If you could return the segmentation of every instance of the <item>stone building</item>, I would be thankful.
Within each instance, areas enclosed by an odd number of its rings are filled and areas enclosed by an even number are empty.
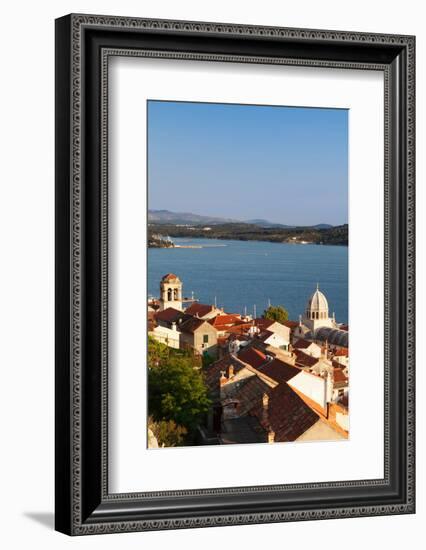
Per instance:
[[[178,276],[172,273],[168,273],[162,277],[160,284],[160,298],[159,302],[160,306],[160,312],[168,308],[172,308],[181,311],[183,310],[182,297],[182,283]]]
[[[198,354],[203,355],[207,354],[211,356],[216,356],[217,352],[217,331],[211,324],[204,320],[194,317],[192,317],[182,322],[179,326],[179,331],[181,334],[181,346],[184,348],[189,347],[196,351]]]

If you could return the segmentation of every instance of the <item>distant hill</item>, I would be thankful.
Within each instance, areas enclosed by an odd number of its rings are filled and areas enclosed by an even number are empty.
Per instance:
[[[322,223],[310,226],[288,225],[273,222],[263,219],[252,219],[250,220],[246,220],[245,223],[250,224],[256,225],[260,227],[267,228],[286,228],[305,227],[309,227],[315,229],[328,229],[334,226]]]
[[[175,212],[167,210],[148,210],[148,219],[149,223],[156,224],[191,225],[217,225],[231,223],[242,223],[254,225],[264,228],[282,228],[309,227],[313,229],[328,229],[334,226],[322,223],[311,226],[304,226],[288,225],[272,222],[265,219],[239,220],[228,218],[206,216],[187,212]]]
[[[167,210],[148,210],[148,221],[152,223],[163,224],[169,224],[167,223],[176,224],[189,225],[191,224],[196,225],[232,223],[238,221],[236,220],[227,218],[213,217],[184,212],[174,212]]]
[[[263,219],[250,219],[252,220],[247,220],[246,223],[251,224],[257,225],[257,226],[266,228],[269,227],[275,227],[288,228],[293,226],[271,222],[267,220]]]
[[[311,226],[311,228],[316,229],[329,229],[335,226],[333,226],[333,225],[321,223],[322,224],[318,224]]]

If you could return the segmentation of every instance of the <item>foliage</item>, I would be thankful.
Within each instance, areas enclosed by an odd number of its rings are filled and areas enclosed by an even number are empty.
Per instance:
[[[173,420],[163,420],[155,421],[151,416],[148,421],[148,426],[152,431],[160,447],[172,447],[179,446],[183,444],[188,431],[185,427],[177,425]]]
[[[190,431],[194,429],[204,414],[208,411],[210,404],[208,391],[196,362],[192,356],[179,354],[178,350],[170,350],[168,358],[160,358],[153,368],[148,368],[148,411],[155,421],[172,420],[178,425],[184,427]]]
[[[148,335],[148,364],[151,369],[156,366],[162,361],[167,360],[170,354],[170,348],[165,344],[159,342],[152,337]]]
[[[185,349],[175,349],[170,347],[165,344],[158,341],[151,336],[148,336],[148,365],[150,368],[154,368],[162,362],[167,361],[171,356],[178,357],[185,357],[191,359],[194,365],[198,367],[201,365],[201,359],[194,356],[193,350],[191,348]]]
[[[263,316],[266,320],[267,319],[273,320],[281,323],[288,320],[288,312],[282,305],[274,306],[270,305],[264,312]]]
[[[328,227],[310,226],[312,227],[264,227],[249,223],[226,223],[211,225],[209,231],[205,231],[202,226],[196,225],[189,227],[173,224],[152,224],[152,230],[160,234],[175,237],[206,238],[249,241],[264,241],[280,243],[291,243],[295,244],[305,242],[316,244],[333,245],[348,245],[348,225],[346,224],[340,226]]]

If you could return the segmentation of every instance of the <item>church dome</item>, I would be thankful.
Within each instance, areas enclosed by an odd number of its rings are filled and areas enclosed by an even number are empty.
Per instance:
[[[179,283],[180,281],[179,277],[172,273],[168,273],[162,277],[161,281],[165,283]]]
[[[328,312],[328,302],[324,294],[319,290],[319,286],[317,284],[317,288],[308,301],[307,306],[307,311],[314,312]]]

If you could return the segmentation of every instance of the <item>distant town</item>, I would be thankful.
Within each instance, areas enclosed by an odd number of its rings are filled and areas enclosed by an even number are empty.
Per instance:
[[[306,306],[297,319],[289,319],[284,304],[271,304],[260,317],[227,311],[212,304],[201,304],[194,295],[185,297],[184,283],[176,273],[166,273],[159,282],[159,296],[148,298],[148,447],[154,448],[195,445],[209,445],[346,440],[349,434],[349,327],[336,319],[319,284],[313,283],[312,294],[306,297]]]

